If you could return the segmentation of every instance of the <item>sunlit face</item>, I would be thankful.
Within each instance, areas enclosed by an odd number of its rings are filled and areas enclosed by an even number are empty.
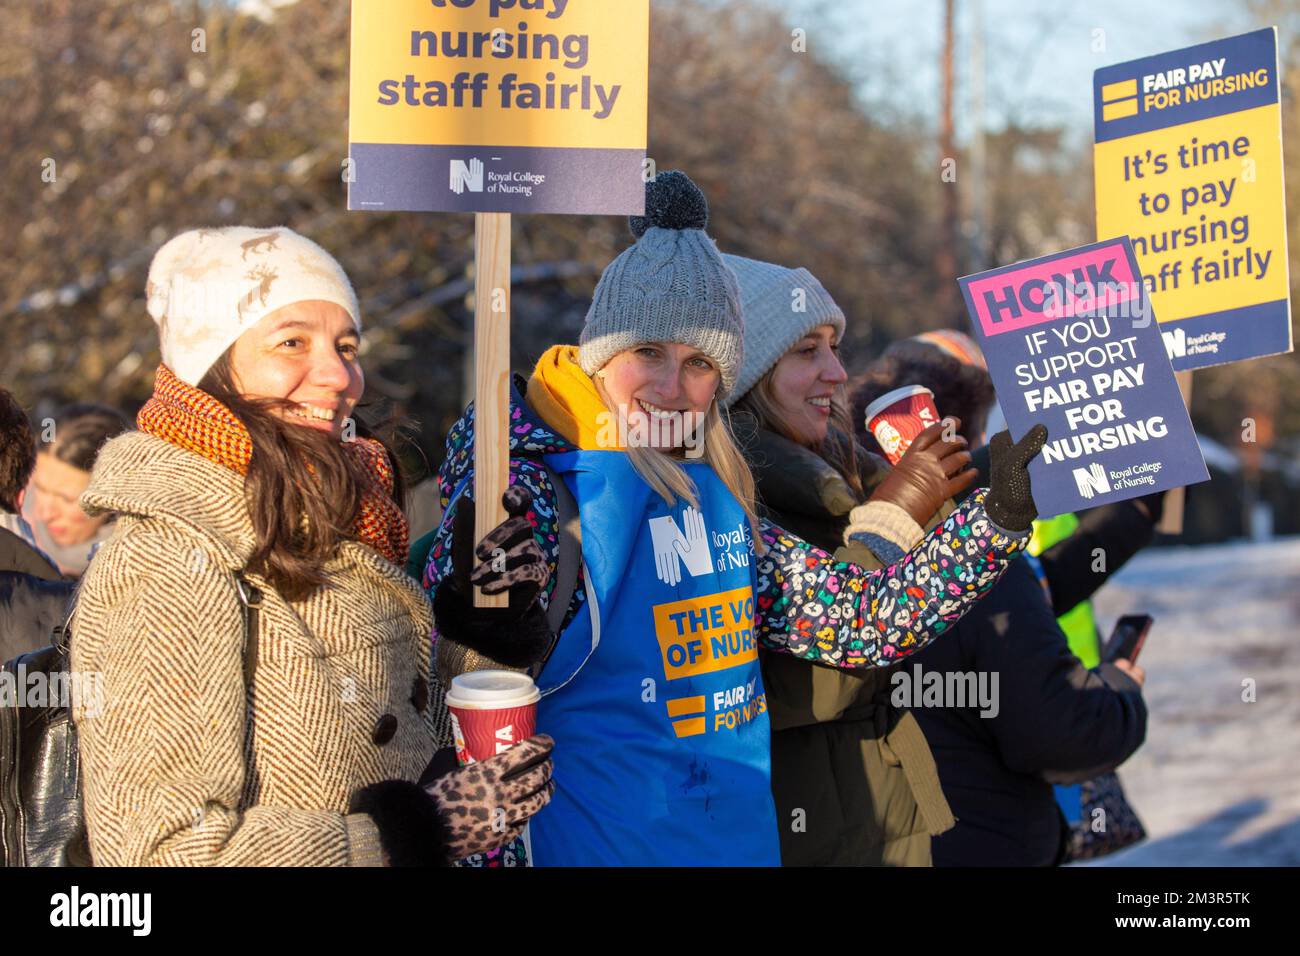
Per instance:
[[[78,500],[90,482],[91,474],[59,459],[50,451],[40,451],[36,457],[36,464],[28,486],[32,494],[32,511],[37,521],[44,525],[51,539],[59,546],[70,546],[90,542],[108,518],[107,514],[91,518],[79,507]]]
[[[721,375],[715,361],[694,347],[678,343],[646,343],[619,353],[597,373],[616,409],[625,409],[629,429],[642,429],[650,438],[652,447],[667,449],[681,446],[683,437],[691,430],[682,428],[684,414],[702,415],[709,410],[721,383]]]
[[[236,384],[244,398],[283,398],[297,403],[298,408],[275,411],[288,422],[328,432],[338,439],[364,389],[364,378],[358,360],[359,336],[347,311],[337,304],[314,300],[296,303],[277,309],[241,335],[231,350],[231,362]]]
[[[827,437],[831,412],[831,398],[837,388],[847,380],[847,374],[838,357],[839,346],[833,325],[822,325],[815,328],[795,344],[777,363],[772,372],[771,395],[781,420],[799,443],[810,447],[818,445]]]

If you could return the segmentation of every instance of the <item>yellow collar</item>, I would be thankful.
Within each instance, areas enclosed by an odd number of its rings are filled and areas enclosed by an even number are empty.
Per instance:
[[[609,412],[592,379],[578,364],[578,347],[557,345],[547,350],[540,359],[527,385],[526,398],[529,405],[546,423],[579,448],[586,450],[612,447],[607,443],[602,445],[597,439],[602,430],[602,414]]]

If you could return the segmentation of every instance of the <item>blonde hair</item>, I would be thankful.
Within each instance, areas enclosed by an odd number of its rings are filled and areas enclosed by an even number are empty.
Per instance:
[[[773,395],[775,364],[733,407],[751,414],[759,425],[813,451],[830,464],[845,480],[860,500],[865,497],[859,466],[856,442],[846,386],[842,384],[836,387],[831,399],[830,429],[822,442],[810,445],[790,426]]]
[[[756,554],[764,552],[757,513],[755,481],[748,465],[735,441],[728,423],[723,418],[716,395],[704,417],[701,434],[703,454],[700,460],[711,467],[719,479],[736,499],[744,511],[751,528]],[[634,470],[669,506],[679,499],[699,508],[698,490],[676,455],[655,448],[629,444],[625,449]],[[593,379],[598,393],[608,409],[614,413],[618,412],[606,390],[600,376],[596,375]]]

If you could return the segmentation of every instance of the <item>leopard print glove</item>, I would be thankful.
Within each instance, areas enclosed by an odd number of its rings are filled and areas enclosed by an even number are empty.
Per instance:
[[[555,741],[547,735],[537,735],[522,742],[509,750],[480,762],[454,769],[432,780],[422,780],[423,786],[437,806],[448,835],[447,851],[451,860],[461,859],[505,845],[519,836],[528,820],[549,802],[554,791],[553,767],[550,755]]]
[[[479,586],[486,595],[508,591],[511,605],[517,614],[532,605],[549,579],[549,565],[534,536],[534,528],[527,515],[532,506],[531,496],[524,487],[516,485],[508,488],[501,499],[509,518],[484,537],[472,551],[480,562],[468,576],[468,583]],[[473,541],[474,511],[472,499],[466,499],[456,513],[453,535],[454,568],[457,572],[471,567],[469,552]],[[466,593],[465,578],[461,577],[457,583]]]

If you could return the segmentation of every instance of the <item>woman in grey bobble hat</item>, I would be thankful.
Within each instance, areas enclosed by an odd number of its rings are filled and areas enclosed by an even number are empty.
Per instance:
[[[721,381],[719,397],[734,389],[743,353],[742,318],[736,279],[705,230],[709,211],[703,195],[681,172],[664,173],[647,192],[646,216],[631,218],[630,225],[637,242],[607,266],[597,286],[580,339],[579,360],[583,371],[595,376],[615,355],[648,341],[678,342],[692,346],[715,361]]]
[[[707,234],[707,205],[700,190],[681,172],[668,172],[647,183],[646,214],[630,222],[637,242],[611,262],[598,283],[579,347],[555,346],[542,356],[530,379],[515,378],[510,425],[512,486],[505,502],[511,517],[493,534],[510,538],[512,528],[530,529],[525,545],[541,545],[547,566],[539,572],[507,550],[507,566],[519,565],[507,608],[475,609],[470,584],[493,563],[491,548],[473,548],[473,409],[452,428],[440,480],[448,501],[423,576],[433,591],[440,677],[484,666],[532,670],[542,690],[537,721],[557,742],[558,791],[530,828],[533,862],[539,865],[776,865],[780,861],[776,813],[771,792],[768,706],[756,654],[760,647],[851,670],[885,666],[923,646],[966,612],[1027,542],[1033,503],[1011,491],[978,495],[887,573],[841,563],[755,514],[752,478],[721,415],[720,401],[739,381],[744,323],[736,278]],[[545,611],[565,565],[582,568],[554,635]],[[576,504],[580,543],[560,530],[561,495]],[[1023,475],[1028,453],[1000,457],[1003,475]]]

